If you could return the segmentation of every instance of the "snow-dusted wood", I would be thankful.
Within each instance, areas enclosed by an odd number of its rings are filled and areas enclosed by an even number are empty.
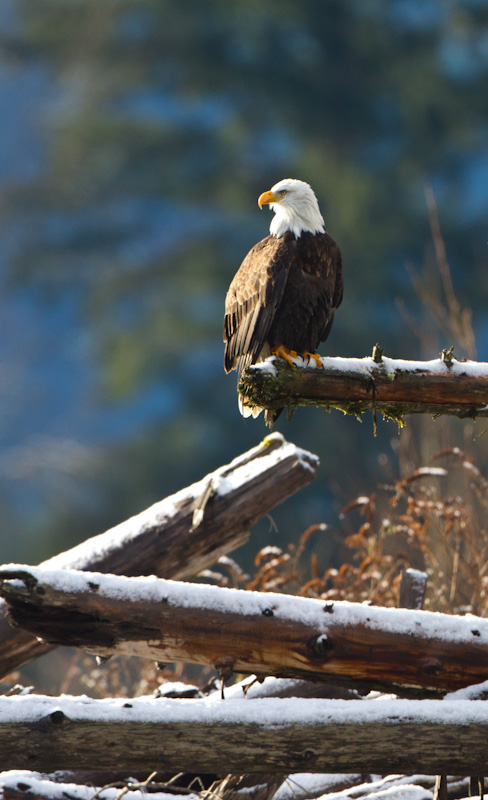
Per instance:
[[[147,773],[137,781],[133,773],[128,781],[129,774],[126,770],[118,777],[114,772],[94,773],[87,771],[80,773],[65,771],[61,773],[47,774],[30,770],[16,770],[0,772],[1,800],[95,800],[99,797],[104,800],[147,800],[149,795],[147,787]],[[199,795],[195,792],[187,792],[179,794],[174,790],[174,786],[169,785],[152,773],[150,800],[199,800]],[[98,782],[93,782],[94,777]],[[100,778],[104,778],[101,783]]]
[[[325,357],[321,359],[322,368],[318,368],[312,359],[310,364],[299,357],[294,360],[295,366],[291,367],[284,360],[273,357],[246,370],[239,383],[239,390],[245,404],[271,409],[286,407],[293,408],[300,405],[323,405],[329,408],[337,408],[347,413],[360,414],[368,410],[382,412],[385,416],[399,419],[409,413],[425,413],[433,415],[454,415],[460,417],[488,416],[488,363],[455,360],[450,353],[444,354],[442,358],[423,362],[386,358],[376,349],[375,356],[361,359],[351,358]]]
[[[127,771],[83,772],[64,771],[49,773],[41,773],[31,770],[7,770],[0,773],[0,784],[2,796],[7,800],[94,800],[95,792],[101,792],[101,800],[121,800],[122,796],[127,800],[153,800],[197,800],[206,796],[196,793],[200,786],[199,781],[194,782],[195,793],[187,792],[178,793],[178,782],[171,781],[171,773],[153,773],[149,782],[147,772],[131,770],[129,781]],[[361,797],[372,792],[396,786],[403,788],[410,781],[397,775],[375,780],[372,776],[333,774],[297,774],[281,777],[276,773],[249,773],[245,775],[230,775],[221,780],[216,780],[211,789],[211,800],[229,800],[232,796],[241,799],[245,791],[246,800],[266,800],[273,797],[278,787],[280,791],[275,800],[309,800],[329,792],[339,792],[355,787],[355,797]],[[426,786],[433,785],[433,780],[427,776],[417,777]],[[432,792],[425,791],[425,800],[432,800]],[[120,791],[122,787],[130,788],[130,789],[121,796]],[[423,800],[419,795],[411,800]],[[147,788],[142,783],[150,784]],[[411,799],[405,796],[402,800]]]
[[[233,550],[247,540],[251,526],[278,504],[313,480],[318,466],[318,457],[286,441],[281,434],[271,434],[258,445],[194,484],[159,502],[140,514],[62,554],[44,562],[43,566],[50,568],[68,568],[106,572],[123,575],[159,575],[176,579],[184,579],[195,575],[215,563],[220,556]]]
[[[412,568],[408,568],[403,572],[400,587],[399,608],[421,609],[423,606],[428,577],[424,571],[417,570]]]
[[[488,620],[405,609],[383,608],[345,602],[330,602],[272,593],[261,593],[151,578],[130,578],[92,573],[10,565],[0,569],[0,592],[8,602],[13,621],[51,643],[78,646],[105,657],[114,654],[133,655],[165,662],[191,662],[213,667],[225,676],[237,672],[324,680],[404,692],[412,687],[438,691],[453,690],[483,681],[488,674]]]
[[[404,776],[396,774],[380,777],[371,775],[331,773],[295,773],[288,776],[281,784],[274,800],[308,800],[333,793],[333,800],[345,800],[366,798],[379,792],[390,800],[432,800],[435,780],[433,776],[418,774],[411,776]],[[127,779],[127,773],[98,773],[65,771],[46,775],[27,770],[8,770],[0,773],[0,785],[3,789],[3,795],[6,800],[75,800],[93,800],[97,787],[115,783],[121,788],[123,778]],[[237,784],[235,794],[242,800],[244,778],[248,778],[245,795],[252,800],[259,800],[261,793],[251,791],[256,787],[267,792],[269,797],[274,796],[277,774],[250,773],[245,776],[230,776],[212,787],[212,798],[227,798],[229,785],[234,777]],[[152,778],[150,800],[197,800],[198,795],[179,794],[173,784],[171,795],[158,790],[164,788],[164,776],[160,773]],[[469,797],[469,778],[447,777],[448,794],[450,798]],[[136,789],[123,795],[126,800],[147,800],[148,793]],[[105,788],[101,796],[103,800],[117,800],[120,788]],[[147,771],[137,779],[143,781],[147,776]]]
[[[220,556],[235,549],[247,540],[251,526],[278,504],[313,480],[318,466],[318,457],[287,442],[279,433],[267,437],[258,445],[193,485],[178,492],[112,529],[46,561],[43,566],[97,571],[128,575],[156,574],[173,578],[188,578],[215,563]],[[4,675],[44,653],[48,648],[24,632],[12,630],[7,619],[5,604],[0,604],[0,675]]]
[[[17,696],[0,699],[0,768],[16,767],[51,771],[59,769],[125,769],[127,773],[158,770],[176,772],[268,772],[273,773],[306,772],[386,774],[390,772],[467,775],[485,772],[488,758],[488,704],[483,701],[339,700],[262,699],[211,702],[207,700],[156,700],[152,698],[91,700],[87,698]]]

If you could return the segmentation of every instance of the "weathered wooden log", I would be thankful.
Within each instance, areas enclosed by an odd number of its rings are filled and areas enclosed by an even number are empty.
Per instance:
[[[242,376],[238,388],[245,405],[258,406],[268,409],[287,407],[291,410],[302,405],[320,405],[356,415],[368,410],[382,412],[385,417],[400,421],[405,414],[420,413],[476,418],[488,416],[488,363],[455,360],[449,352],[440,359],[422,362],[385,358],[381,354],[363,359],[327,357],[321,358],[322,368],[318,368],[312,360],[310,364],[299,357],[294,360],[294,367],[282,359],[271,357],[262,363],[249,367]]]
[[[194,772],[312,772],[417,773],[469,775],[484,772],[488,757],[488,705],[483,701],[443,701],[431,700],[363,701],[280,699],[243,700],[214,702],[203,700],[156,700],[151,698],[92,700],[85,698],[19,696],[0,699],[0,768],[23,768],[51,771],[59,769],[122,769],[128,771],[154,770]]]
[[[422,611],[375,607],[345,602],[331,602],[271,593],[262,593],[147,578],[131,578],[79,572],[10,565],[0,569],[0,592],[7,601],[13,622],[53,644],[76,645],[105,658],[115,654],[132,655],[164,662],[192,662],[216,668],[223,677],[234,672],[323,680],[370,689],[378,688],[405,693],[412,686],[439,693],[482,682],[488,674],[488,620]]]
[[[428,578],[427,573],[412,568],[408,568],[403,572],[400,587],[399,608],[422,609],[424,601],[427,582]]]
[[[113,528],[43,563],[45,567],[89,570],[129,576],[155,574],[176,579],[187,579],[215,563],[220,556],[242,545],[249,537],[249,528],[270,510],[314,479],[318,464],[318,457],[287,442],[281,434],[269,435],[258,445],[196,483],[157,503],[145,511]]]
[[[316,456],[289,443],[278,433],[265,438],[263,442],[191,486],[180,491],[112,529],[44,562],[44,566],[136,575],[156,574],[174,578],[192,577],[247,540],[251,526],[278,504],[313,480],[319,463]],[[0,677],[50,649],[25,632],[12,629],[7,620],[6,608],[2,602],[0,609]]]
[[[267,678],[259,686],[258,692],[265,696],[272,696],[270,690],[274,683],[279,694],[273,696],[313,697],[317,695],[317,689],[322,689],[327,692],[323,697],[331,698],[341,696],[333,692],[344,692],[344,697],[349,690],[349,699],[353,699],[354,695],[352,691],[341,687],[334,687],[322,682],[303,681]],[[317,775],[313,774],[313,787],[308,785],[305,777],[302,773],[297,782],[291,775],[288,790],[288,798],[283,786],[276,800],[297,800],[301,797],[307,799],[321,796],[327,791],[339,791],[362,782],[361,775],[348,775],[346,786],[323,786],[317,779]],[[401,608],[422,609],[427,579],[426,573],[411,569],[403,571],[400,587],[400,599],[399,604]],[[258,781],[252,773],[240,777],[240,781],[247,781],[246,786],[251,786]],[[274,785],[270,780],[271,776],[266,774],[259,774],[259,784],[267,786],[271,783],[274,791]],[[247,692],[247,697],[256,695],[256,681]],[[233,697],[242,687],[242,683],[233,685],[231,691]],[[230,800],[240,800],[239,791],[243,788],[239,782],[235,797],[231,795]],[[411,787],[415,793],[411,800],[419,800],[417,787]],[[425,790],[425,800],[431,799],[431,793]],[[404,793],[402,800],[408,800],[408,793]],[[355,789],[355,796],[360,796],[360,790]],[[229,782],[236,776],[228,776]],[[286,694],[288,688],[292,692]],[[368,790],[372,791],[368,782]],[[231,692],[226,692],[227,698]],[[402,794],[406,787],[402,787]],[[382,786],[378,790],[386,788]]]

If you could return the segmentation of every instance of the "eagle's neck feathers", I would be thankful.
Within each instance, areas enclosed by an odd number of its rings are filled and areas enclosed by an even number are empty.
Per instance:
[[[320,233],[325,233],[325,224],[314,193],[311,191],[289,199],[287,196],[278,202],[269,205],[275,214],[270,225],[270,234],[278,238],[282,237],[287,231],[292,232],[297,239],[303,232]]]

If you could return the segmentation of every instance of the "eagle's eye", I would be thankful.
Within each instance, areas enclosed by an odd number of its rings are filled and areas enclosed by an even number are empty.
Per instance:
[[[283,189],[279,191],[280,196],[283,197],[287,194],[287,190]]]

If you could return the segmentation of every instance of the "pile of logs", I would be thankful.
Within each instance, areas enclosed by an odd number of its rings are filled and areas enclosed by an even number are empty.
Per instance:
[[[161,662],[190,662],[212,668],[218,678],[218,688],[204,695],[200,689],[180,686],[156,696],[133,698],[48,697],[25,692],[0,698],[0,770],[4,797],[88,800],[87,785],[102,787],[105,800],[123,792],[140,797],[146,792],[235,797],[244,792],[257,800],[309,798],[331,793],[340,798],[386,793],[419,800],[437,795],[458,797],[469,792],[464,776],[483,775],[488,751],[488,708],[484,700],[488,670],[488,621],[470,616],[458,617],[421,611],[426,575],[410,570],[405,572],[399,609],[230,589],[189,581],[247,540],[249,526],[315,477],[318,458],[273,434],[257,447],[193,485],[113,529],[37,567],[10,564],[0,568],[0,592],[4,599],[0,629],[0,669],[3,675],[59,645],[77,646],[104,659],[132,655]],[[379,780],[378,773],[428,773],[408,780],[398,775]],[[457,775],[457,779],[436,780],[435,775]],[[189,778],[181,789],[181,772]]]

